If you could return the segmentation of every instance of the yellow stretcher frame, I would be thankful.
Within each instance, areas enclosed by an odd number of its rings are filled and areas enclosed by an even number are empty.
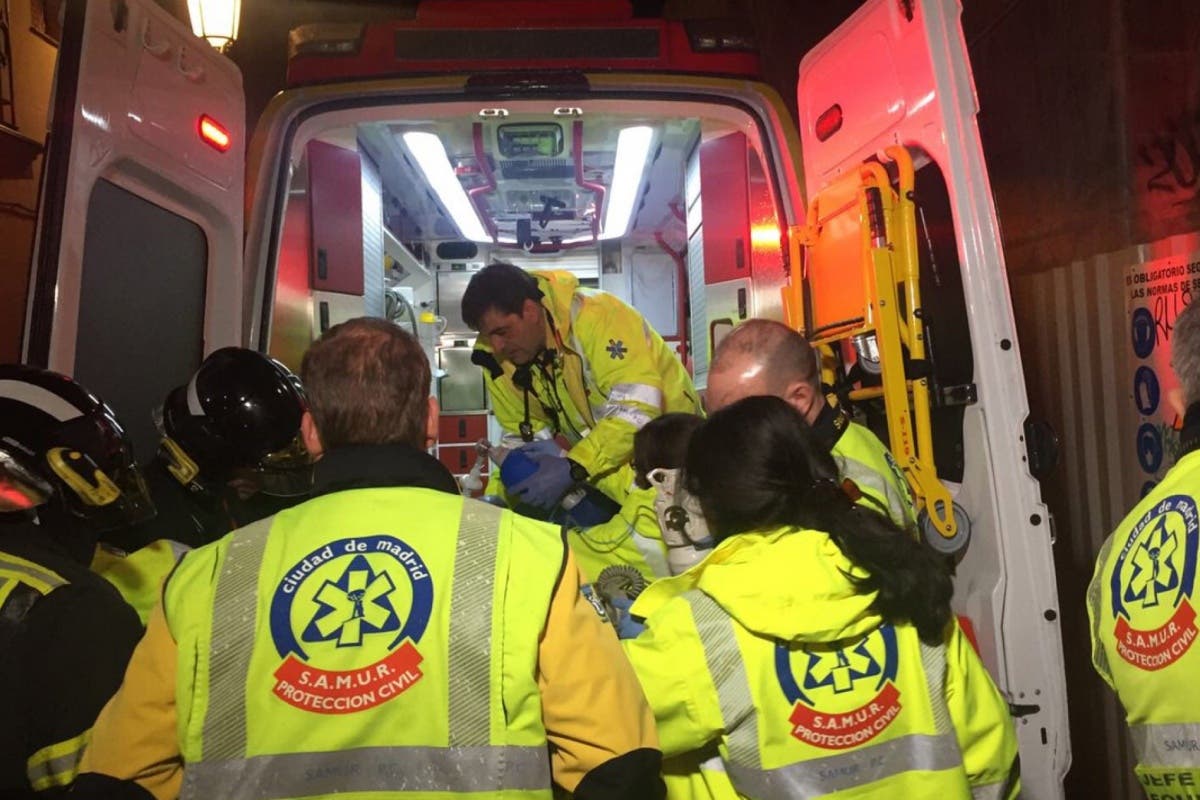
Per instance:
[[[912,488],[918,508],[925,509],[936,532],[950,540],[958,533],[950,494],[937,475],[933,454],[928,377],[908,378],[905,374],[903,348],[914,363],[926,359],[925,331],[922,319],[914,194],[915,173],[911,155],[905,146],[887,147],[881,154],[897,165],[898,192],[882,163],[866,162],[811,199],[806,224],[789,229],[790,281],[782,290],[786,324],[805,333],[804,268],[822,234],[821,205],[824,193],[857,191],[862,247],[863,284],[868,290],[862,317],[819,330],[809,341],[822,353],[822,377],[829,385],[835,383],[833,348],[855,336],[874,333],[879,351],[882,386],[850,391],[850,400],[884,398],[891,449]],[[873,239],[870,221],[868,190],[878,190],[885,229]],[[902,310],[899,300],[901,285],[906,299]]]

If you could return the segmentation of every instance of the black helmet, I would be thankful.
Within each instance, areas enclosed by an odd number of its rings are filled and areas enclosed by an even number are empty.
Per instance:
[[[196,481],[222,485],[234,479],[249,479],[256,489],[272,495],[291,496],[306,494],[312,486],[311,460],[300,438],[300,421],[308,407],[298,378],[280,363],[253,350],[228,346],[209,355],[187,383],[169,393],[157,421],[164,437],[158,453],[173,476],[184,486]]]
[[[56,502],[73,516],[86,520],[95,532],[128,526],[155,516],[155,509],[135,462],[131,441],[110,408],[74,380],[53,372],[23,365],[0,365],[0,512],[24,511]]]

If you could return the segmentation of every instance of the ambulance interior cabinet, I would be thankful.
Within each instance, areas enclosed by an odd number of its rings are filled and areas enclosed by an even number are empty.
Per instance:
[[[750,155],[746,134],[732,133],[699,144],[693,157],[698,158],[698,169],[689,169],[689,183],[698,180],[698,185],[687,186],[687,227],[689,234],[689,248],[701,247],[706,284],[711,284],[748,277],[750,273],[750,240],[748,159]]]
[[[364,289],[364,240],[361,162],[359,152],[314,139],[307,146],[311,243],[311,282],[312,290],[362,296]]]

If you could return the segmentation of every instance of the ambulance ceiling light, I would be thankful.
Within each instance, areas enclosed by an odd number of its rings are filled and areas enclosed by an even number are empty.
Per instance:
[[[601,239],[612,239],[625,235],[638,197],[648,154],[653,137],[653,129],[648,126],[635,126],[622,129],[618,138],[614,171]]]
[[[188,0],[188,9],[192,27],[196,36],[202,38],[219,51],[225,51],[237,37],[240,22],[241,0]]]
[[[451,164],[444,147],[436,134],[411,130],[402,137],[408,149],[416,160],[422,172],[464,238],[478,242],[485,242],[490,240]]]

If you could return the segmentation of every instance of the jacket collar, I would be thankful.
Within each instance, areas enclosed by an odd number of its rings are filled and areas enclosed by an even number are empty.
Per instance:
[[[437,460],[422,450],[403,444],[380,445],[347,445],[329,451],[315,464],[313,496],[361,488],[403,487],[432,489],[453,494],[460,493],[457,484],[450,472]]]
[[[826,401],[813,424],[812,428],[818,441],[828,450],[832,450],[847,429],[850,423],[850,419],[847,413],[839,407],[835,407]]]
[[[1185,412],[1183,426],[1180,435],[1180,442],[1181,448],[1179,458],[1200,449],[1200,402],[1189,404]]]

